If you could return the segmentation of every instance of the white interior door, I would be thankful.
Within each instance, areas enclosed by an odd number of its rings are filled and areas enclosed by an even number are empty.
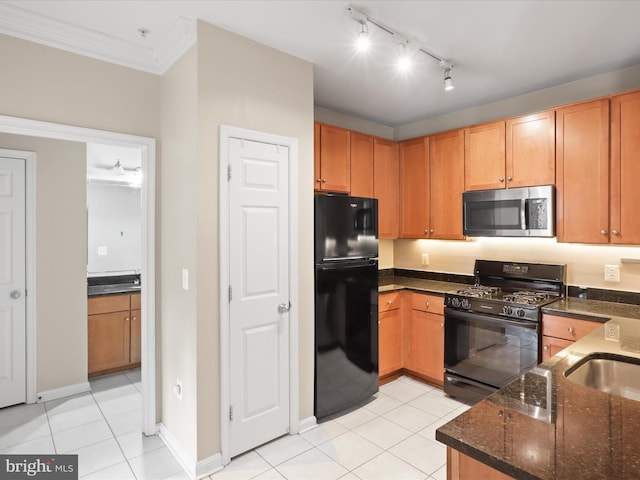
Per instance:
[[[25,287],[26,283],[25,250],[25,161],[20,159],[0,157],[0,408],[26,402],[26,316]]]
[[[289,151],[288,147],[267,143],[231,138],[229,146],[230,174],[229,188],[230,246],[229,271],[230,285],[230,402],[229,423],[230,457],[239,454],[287,433],[289,429],[289,321],[289,196],[288,191]]]

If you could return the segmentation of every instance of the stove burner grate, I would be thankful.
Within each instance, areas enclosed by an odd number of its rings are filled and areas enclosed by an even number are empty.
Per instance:
[[[544,292],[522,291],[519,291],[503,295],[503,300],[520,304],[525,304],[534,305],[539,304],[546,301],[550,299],[550,295]]]
[[[456,293],[459,295],[464,295],[469,297],[482,298],[495,298],[501,293],[501,289],[498,287],[494,287],[478,285],[474,285],[457,291]]]

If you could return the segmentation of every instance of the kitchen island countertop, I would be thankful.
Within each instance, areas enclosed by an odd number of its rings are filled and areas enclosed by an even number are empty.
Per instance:
[[[591,319],[599,319],[605,323],[555,356],[477,404],[436,431],[436,440],[458,451],[512,477],[520,479],[617,479],[636,478],[640,477],[640,451],[637,447],[637,433],[640,429],[640,402],[578,384],[565,377],[566,372],[590,354],[601,351],[605,356],[620,355],[640,360],[640,308],[632,305],[611,304],[580,299],[564,299],[545,308],[545,313],[584,315]],[[605,340],[605,332],[614,327],[619,329],[619,341]],[[640,401],[640,392],[633,392],[629,395]]]

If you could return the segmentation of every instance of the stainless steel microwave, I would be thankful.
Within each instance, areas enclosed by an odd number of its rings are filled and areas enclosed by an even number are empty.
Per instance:
[[[463,233],[468,236],[515,237],[525,236],[534,237],[553,237],[555,233],[555,193],[554,186],[545,186],[490,190],[468,191],[463,193]]]

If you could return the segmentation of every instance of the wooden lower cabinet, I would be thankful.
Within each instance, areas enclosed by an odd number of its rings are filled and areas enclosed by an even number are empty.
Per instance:
[[[443,297],[406,291],[381,294],[379,298],[379,377],[384,378],[404,371],[431,383],[442,386],[444,375],[444,336]]]
[[[89,316],[88,323],[88,333],[89,343],[88,350],[89,374],[99,371],[121,367],[130,363],[130,354],[129,350],[130,342],[130,326],[129,311],[119,312],[99,314]]]
[[[569,317],[547,314],[543,314],[542,319],[542,361],[546,361],[574,343],[576,341],[602,325],[600,322],[585,320]]]
[[[141,322],[140,293],[121,294],[92,297],[88,299],[88,376],[95,376],[138,367],[141,361]]]
[[[443,317],[439,315],[428,313],[422,311],[412,310],[410,315],[409,338],[409,362],[406,368],[411,371],[419,374],[428,378],[439,385],[443,385],[444,363],[444,352]]]
[[[447,480],[509,480],[513,478],[486,465],[447,446]]]
[[[379,296],[379,371],[379,377],[383,378],[399,371],[402,367],[402,338],[401,334],[402,330],[402,309],[401,311],[403,292],[391,292]]]

